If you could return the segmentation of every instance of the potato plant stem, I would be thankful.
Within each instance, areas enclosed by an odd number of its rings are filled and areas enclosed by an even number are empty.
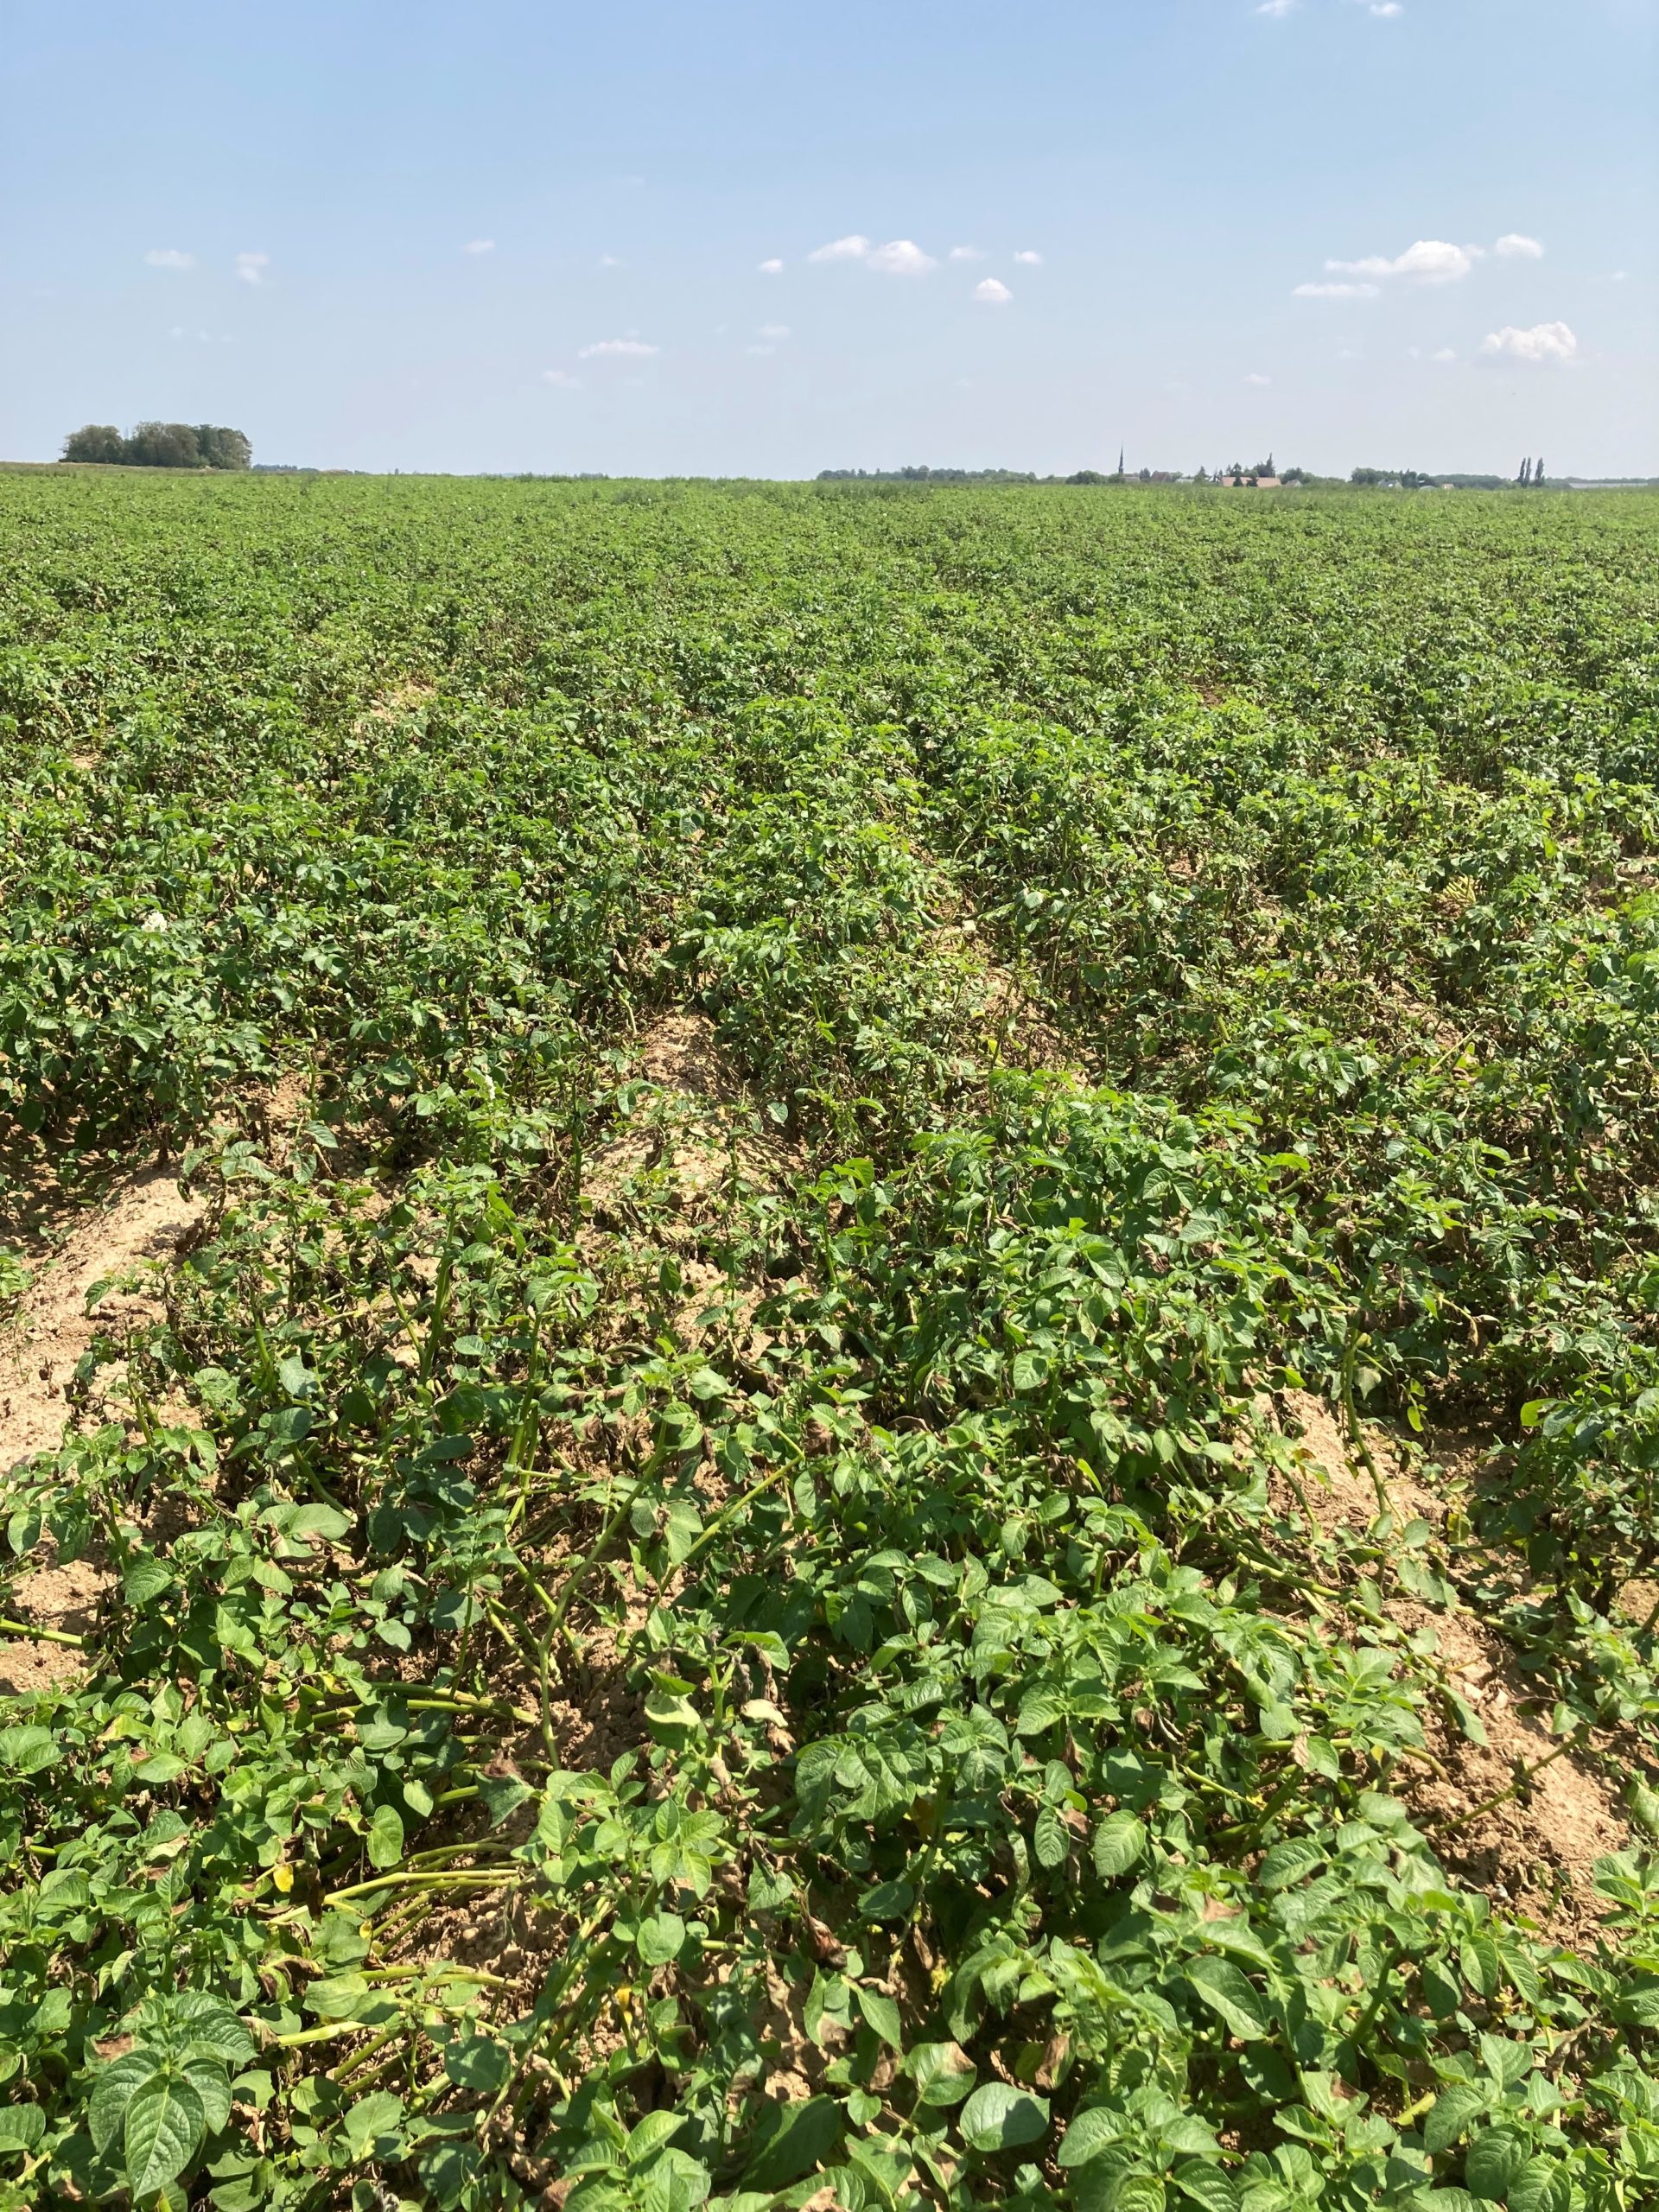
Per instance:
[[[0,1632],[26,1638],[33,1641],[79,1649],[86,1649],[86,1640],[82,1637],[66,1631],[57,1630],[0,1617]]]

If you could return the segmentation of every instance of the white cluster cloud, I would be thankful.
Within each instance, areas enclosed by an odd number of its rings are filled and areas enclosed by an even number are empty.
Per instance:
[[[235,272],[240,280],[252,286],[260,286],[264,281],[264,271],[270,264],[270,257],[265,252],[245,251],[238,253],[235,257]]]
[[[1579,353],[1579,340],[1570,327],[1559,321],[1522,328],[1508,325],[1486,335],[1480,350],[1483,356],[1539,365],[1562,365],[1573,363]]]
[[[1243,380],[1246,385],[1254,387],[1265,387],[1270,385],[1271,379],[1269,376],[1258,372],[1252,372],[1246,375]]]
[[[1484,257],[1488,250],[1475,245],[1459,245],[1443,239],[1419,239],[1397,256],[1373,255],[1353,260],[1328,258],[1324,267],[1336,281],[1302,283],[1293,289],[1294,297],[1348,299],[1376,296],[1382,283],[1399,278],[1428,285],[1459,282],[1470,275],[1477,261]],[[1511,232],[1498,238],[1491,251],[1503,259],[1541,259],[1546,249],[1537,238]]]
[[[1255,10],[1258,15],[1272,18],[1281,18],[1293,12],[1297,4],[1297,0],[1260,0]]]
[[[780,323],[772,322],[760,326],[759,334],[762,338],[775,341],[787,339],[791,334],[790,327]]]
[[[758,265],[759,272],[771,276],[781,274],[785,265],[781,258],[773,257],[764,260]]]
[[[635,359],[652,356],[661,352],[659,346],[631,337],[625,337],[594,342],[578,349],[578,358],[585,359],[598,358],[619,358]]]
[[[851,233],[823,244],[808,253],[809,263],[858,262],[880,274],[901,276],[922,276],[938,266],[938,260],[910,238],[897,238],[878,245],[863,233]],[[973,289],[972,296],[982,302],[1000,305],[1011,302],[1014,294],[998,279],[987,277]],[[981,261],[987,257],[983,249],[970,244],[958,244],[949,248],[944,258],[955,265]],[[1013,253],[1015,264],[1034,267],[1042,265],[1043,254],[1027,247]],[[781,268],[781,263],[760,264],[769,273]]]
[[[830,242],[812,251],[807,257],[813,264],[855,260],[880,274],[904,276],[923,275],[938,265],[935,258],[924,251],[913,240],[899,238],[878,245],[863,234],[853,234]]]
[[[1420,239],[1395,257],[1372,255],[1352,262],[1332,258],[1325,263],[1327,271],[1370,280],[1402,276],[1423,283],[1446,283],[1466,277],[1483,250],[1478,247],[1465,247],[1444,240]]]
[[[563,370],[556,368],[548,368],[542,372],[543,380],[557,389],[575,391],[581,388],[580,379]]]
[[[150,266],[181,272],[190,270],[195,266],[195,256],[175,248],[153,248],[144,255],[145,261]]]
[[[897,238],[874,249],[867,256],[867,265],[880,273],[904,276],[924,274],[938,265],[934,258],[927,254],[912,240]]]
[[[495,251],[495,241],[492,238],[474,238],[466,243],[463,251],[470,256],[485,256]]]

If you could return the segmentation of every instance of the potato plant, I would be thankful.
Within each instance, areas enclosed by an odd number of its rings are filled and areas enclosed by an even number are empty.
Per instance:
[[[149,1303],[96,1329],[66,1395],[61,1446],[4,1465],[3,1637],[73,1655],[0,1714],[0,2205],[646,2212],[1077,2207],[1080,2212],[1632,2212],[1659,2201],[1659,508],[1651,499],[1167,492],[0,476],[0,1330],[26,1330],[63,1225],[159,1162],[200,1205]],[[1542,1758],[1446,1810],[1482,1718],[1444,1656],[1471,1622],[1560,1759],[1618,1813],[1619,1847],[1516,1889],[1475,1849],[1498,1808],[1538,1808]],[[1365,1508],[1334,1514],[1295,1435],[1322,1403]],[[96,1577],[92,1625],[66,1630],[42,1592],[77,1562]]]

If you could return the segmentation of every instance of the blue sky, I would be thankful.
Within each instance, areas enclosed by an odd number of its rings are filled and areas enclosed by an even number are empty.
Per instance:
[[[261,459],[365,468],[809,474],[830,465],[1112,466],[1191,468],[1262,456],[1343,472],[1357,462],[1508,470],[1541,453],[1553,473],[1659,474],[1659,0],[677,0],[283,1],[8,1],[0,65],[0,458],[45,458],[83,420],[215,419],[246,429]]]

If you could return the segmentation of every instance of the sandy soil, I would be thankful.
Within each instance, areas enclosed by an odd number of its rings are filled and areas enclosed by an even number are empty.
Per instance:
[[[1615,1790],[1589,1760],[1560,1751],[1560,1739],[1527,1710],[1528,1688],[1510,1648],[1469,1610],[1434,1611],[1397,1591],[1384,1600],[1387,1616],[1406,1634],[1428,1629],[1447,1684],[1477,1716],[1488,1739],[1484,1746],[1469,1741],[1450,1711],[1429,1718],[1427,1746],[1446,1772],[1397,1785],[1445,1861],[1465,1880],[1523,1910],[1563,1942],[1581,1942],[1606,1908],[1592,1885],[1596,1861],[1628,1844],[1630,1835]],[[1286,1402],[1300,1430],[1299,1455],[1306,1461],[1305,1494],[1314,1518],[1327,1529],[1365,1530],[1376,1517],[1379,1505],[1370,1476],[1357,1465],[1332,1409],[1322,1400],[1295,1393]],[[1443,1532],[1448,1496],[1416,1480],[1403,1468],[1386,1430],[1368,1427],[1366,1435],[1390,1508],[1401,1522],[1419,1516]],[[1538,1769],[1528,1790],[1469,1820],[1468,1816],[1512,1784],[1518,1764]],[[1442,1453],[1454,1464],[1478,1458],[1478,1450],[1465,1439]]]
[[[0,1510],[18,1463],[58,1447],[73,1411],[65,1393],[79,1360],[99,1333],[121,1334],[137,1324],[159,1317],[162,1305],[141,1275],[171,1260],[200,1216],[201,1203],[184,1196],[174,1177],[159,1170],[133,1179],[79,1222],[53,1255],[39,1266],[16,1317],[0,1336]],[[16,1583],[7,1605],[13,1616],[35,1625],[80,1636],[92,1628],[107,1573],[92,1558],[61,1563],[51,1558]],[[80,1666],[73,1647],[0,1637],[0,1694],[28,1695],[72,1676]],[[87,1294],[101,1281],[134,1277],[141,1280],[105,1294],[92,1315],[86,1312]]]
[[[619,1225],[630,1219],[635,1198],[671,1199],[677,1226],[694,1227],[718,1209],[719,1195],[733,1173],[755,1189],[776,1189],[799,1166],[798,1156],[781,1136],[755,1126],[760,1103],[717,1040],[713,1025],[700,1013],[678,1011],[661,1015],[640,1037],[636,1050],[639,1073],[663,1094],[656,1103],[642,1102],[635,1117],[606,1144],[595,1148],[584,1165],[583,1198],[602,1224]]]

